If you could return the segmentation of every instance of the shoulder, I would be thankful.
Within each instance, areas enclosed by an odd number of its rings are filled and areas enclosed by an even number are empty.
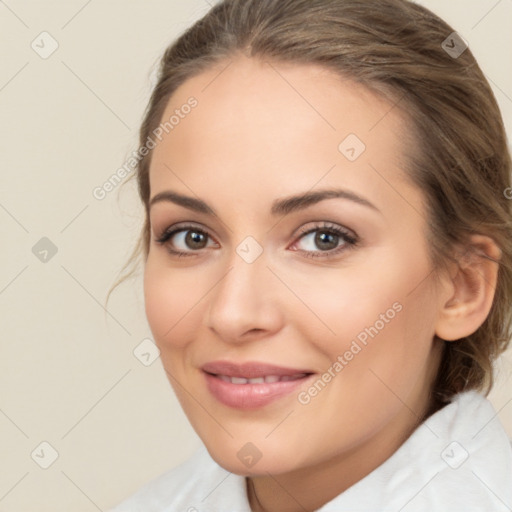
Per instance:
[[[245,493],[243,477],[231,474],[222,468],[211,458],[206,449],[202,447],[188,460],[151,481],[129,498],[108,512],[156,512],[193,511],[206,510],[216,510],[213,499],[207,500],[218,485],[225,480],[230,480],[222,486],[224,491],[231,491],[231,495],[241,494],[242,489]]]
[[[468,391],[455,396],[451,402],[423,422],[391,457],[375,470],[321,509],[322,512],[334,512],[343,509],[360,512],[376,511],[393,512],[400,510],[404,512],[464,512],[477,511],[510,512],[512,508],[512,446],[493,406],[486,397],[474,391]]]
[[[491,402],[484,396],[476,391],[466,391],[455,396],[451,403],[426,420],[416,441],[421,439],[422,443],[414,443],[414,434],[411,445],[420,464],[414,464],[413,471],[421,476],[416,485],[417,494],[411,494],[412,501],[409,505],[411,510],[451,510],[478,511],[482,510],[509,511],[512,506],[512,445]]]
[[[437,425],[440,436],[444,438],[441,456],[444,463],[443,470],[438,476],[442,482],[439,487],[454,504],[463,501],[468,503],[468,510],[512,510],[512,443],[507,434],[492,403],[484,396],[474,390],[458,394],[442,416],[441,414]],[[467,487],[459,486],[464,480]]]

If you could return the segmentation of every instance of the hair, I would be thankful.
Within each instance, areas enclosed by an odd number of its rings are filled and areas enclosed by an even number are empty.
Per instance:
[[[454,35],[454,30],[444,21],[427,9],[408,0],[222,0],[166,49],[160,62],[158,79],[145,112],[139,135],[141,148],[159,124],[169,100],[178,87],[191,78],[239,55],[281,63],[320,65],[381,95],[400,107],[405,121],[411,124],[415,148],[407,154],[407,176],[424,193],[429,225],[427,236],[434,268],[441,269],[450,261],[456,261],[454,248],[468,246],[468,236],[477,233],[491,237],[502,251],[493,303],[489,315],[477,331],[462,339],[444,343],[443,354],[437,376],[432,386],[432,400],[439,404],[448,403],[455,394],[472,389],[489,393],[494,382],[494,361],[509,345],[512,325],[512,203],[504,193],[511,185],[511,161],[502,117],[491,88],[469,48],[459,56],[450,55],[443,47],[443,42]],[[150,190],[149,171],[152,151],[139,161],[136,175],[140,197],[147,210],[142,233],[131,259],[148,256],[150,236],[149,209]]]

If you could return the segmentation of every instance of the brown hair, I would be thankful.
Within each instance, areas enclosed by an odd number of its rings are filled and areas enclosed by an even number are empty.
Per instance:
[[[405,0],[223,0],[214,7],[166,49],[160,64],[158,81],[151,96],[140,131],[141,147],[158,126],[170,97],[186,80],[241,53],[249,57],[292,63],[321,65],[386,97],[394,104],[399,103],[407,121],[412,123],[417,148],[408,155],[408,173],[413,182],[425,193],[430,227],[428,235],[434,267],[440,268],[453,257],[453,249],[459,245],[464,246],[469,234],[478,233],[492,237],[502,251],[494,300],[490,313],[481,327],[467,338],[444,344],[443,358],[433,390],[433,399],[438,403],[447,403],[455,393],[471,389],[485,390],[488,395],[493,383],[493,360],[506,349],[511,335],[512,313],[512,239],[511,204],[503,192],[511,186],[510,177],[511,163],[503,121],[493,93],[469,48],[460,55],[449,54],[441,44],[448,39],[450,48],[455,45],[452,28],[426,8]],[[150,196],[149,171],[151,157],[150,153],[139,161],[137,177],[140,196],[146,208],[146,219],[136,251],[147,257],[150,235],[148,204]]]

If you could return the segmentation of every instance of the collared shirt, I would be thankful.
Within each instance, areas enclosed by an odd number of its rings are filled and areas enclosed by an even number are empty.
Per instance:
[[[512,512],[512,446],[493,406],[487,398],[475,391],[468,391],[455,396],[453,400],[422,423],[398,449],[395,453],[365,477],[316,511],[318,512]],[[189,460],[152,481],[110,512],[251,512],[246,492],[246,478],[223,470],[211,457],[203,447]]]

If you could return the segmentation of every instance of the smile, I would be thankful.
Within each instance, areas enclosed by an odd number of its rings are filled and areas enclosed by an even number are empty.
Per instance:
[[[286,375],[282,376],[272,375],[247,379],[242,377],[231,377],[224,375],[217,375],[215,376],[226,382],[229,382],[233,384],[261,384],[266,383],[285,382],[299,379],[303,378],[308,374],[302,373],[303,374],[291,375]]]
[[[263,363],[234,363],[221,361],[206,364],[201,368],[206,381],[206,386],[210,394],[219,402],[229,407],[237,409],[255,409],[263,407],[292,393],[307,380],[314,375],[311,371],[276,366]]]

